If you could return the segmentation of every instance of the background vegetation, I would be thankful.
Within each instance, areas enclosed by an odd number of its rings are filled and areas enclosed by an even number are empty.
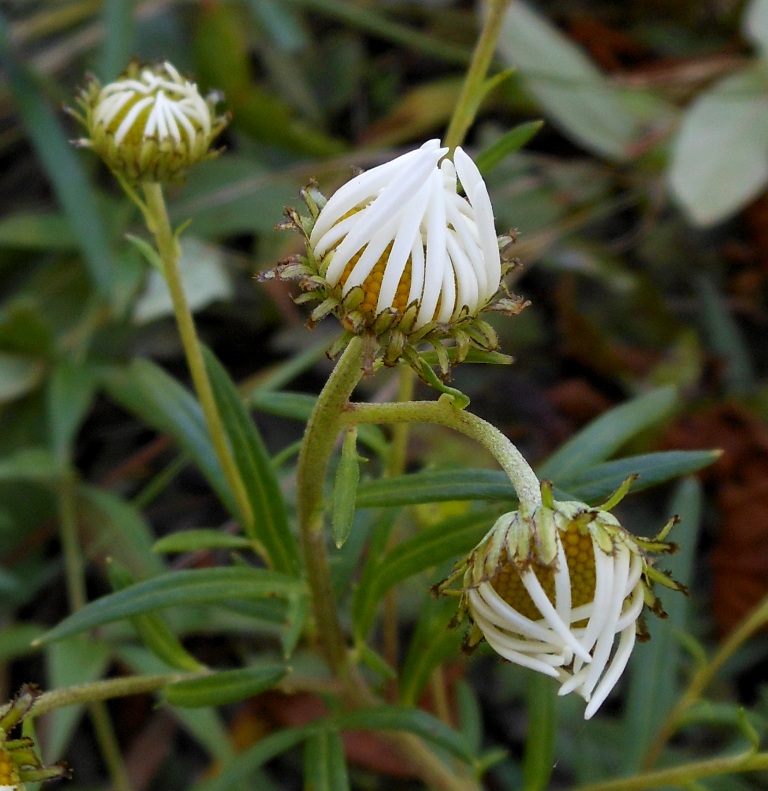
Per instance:
[[[291,459],[312,399],[331,369],[323,354],[338,332],[329,322],[309,333],[284,284],[257,284],[254,276],[300,249],[301,239],[274,228],[310,177],[328,194],[352,172],[441,134],[453,108],[478,27],[475,4],[445,0],[260,0],[189,2],[178,0],[4,0],[0,5],[0,523],[0,699],[30,680],[47,689],[166,667],[144,648],[126,619],[37,649],[29,645],[79,602],[165,570],[216,567],[243,546],[204,475],[183,392],[187,373],[164,285],[123,236],[141,231],[140,219],[99,162],[68,145],[81,131],[60,111],[90,70],[104,82],[116,78],[130,58],[165,59],[223,92],[234,121],[223,137],[228,151],[168,192],[173,221],[190,219],[181,264],[201,336],[237,381],[279,470],[282,489],[291,500]],[[472,409],[508,432],[532,462],[541,463],[588,422],[630,400],[632,410],[601,424],[604,455],[721,447],[724,455],[695,479],[633,495],[620,508],[624,523],[648,536],[674,511],[684,518],[673,538],[684,547],[669,565],[693,590],[689,601],[664,599],[671,616],[635,654],[621,692],[592,723],[583,723],[579,700],[559,699],[552,789],[637,772],[675,699],[747,614],[757,613],[718,672],[677,723],[683,729],[658,760],[676,764],[741,750],[765,730],[768,607],[756,610],[768,591],[768,420],[766,279],[768,275],[768,2],[513,3],[498,49],[497,69],[517,69],[488,96],[466,146],[482,152],[514,125],[543,119],[545,125],[524,149],[503,158],[486,174],[500,231],[518,229],[515,253],[524,263],[513,286],[533,303],[519,318],[494,323],[515,367],[463,366],[452,382],[472,398]],[[526,752],[526,691],[540,688],[531,675],[485,654],[471,665],[457,653],[460,633],[450,633],[424,667],[434,623],[445,624],[451,608],[424,596],[434,570],[397,587],[397,622],[375,623],[372,641],[390,662],[402,661],[411,699],[446,720],[494,765],[486,780],[488,789],[536,788],[537,761],[550,765],[554,758]],[[147,695],[110,703],[116,746],[133,788],[301,787],[301,757],[292,751],[261,768],[213,781],[217,769],[282,727],[304,725],[323,711],[321,693],[279,689],[224,708],[155,707]],[[221,669],[273,654],[293,639],[282,612],[261,601],[167,610],[168,621],[191,654]],[[109,777],[90,722],[75,705],[38,721],[38,734],[46,761],[66,757],[76,770],[69,789],[104,787]],[[373,732],[353,731],[344,740],[354,788],[418,788]],[[455,434],[414,429],[407,462],[409,470],[491,467],[492,461]],[[368,537],[382,536],[382,498],[372,486],[336,572],[349,584]],[[467,513],[468,504],[441,497],[408,512],[404,537]],[[168,543],[152,552],[153,540],[201,526],[220,529],[215,548]],[[768,788],[768,774],[707,778],[705,788],[734,790]],[[392,397],[397,382],[386,373],[364,382],[366,398]],[[581,479],[581,497],[599,503],[605,480]],[[372,478],[383,433],[367,436]],[[300,652],[292,662],[298,676],[314,672]],[[74,547],[58,526],[77,525]],[[384,585],[368,592],[375,604],[388,589]],[[71,589],[82,565],[86,588]]]

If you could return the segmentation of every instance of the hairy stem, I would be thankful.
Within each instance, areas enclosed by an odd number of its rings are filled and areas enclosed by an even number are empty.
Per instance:
[[[464,434],[484,446],[496,459],[509,477],[518,495],[520,502],[535,505],[541,503],[540,483],[530,466],[511,441],[493,425],[469,412],[454,407],[450,397],[442,396],[437,402],[415,401],[396,404],[350,404],[343,418],[349,424],[371,423],[392,424],[404,422],[420,422],[442,425]]]
[[[239,513],[245,524],[245,533],[250,534],[254,518],[246,490],[232,455],[204,362],[193,319],[184,291],[179,267],[180,247],[169,221],[161,185],[155,182],[142,184],[147,205],[143,209],[148,228],[154,236],[158,252],[163,265],[163,271],[171,296],[174,312],[192,380],[201,405],[214,449],[234,497]]]
[[[339,677],[343,677],[347,667],[346,644],[339,620],[331,579],[324,528],[324,485],[327,469],[342,423],[340,417],[352,392],[362,376],[363,340],[355,337],[349,343],[320,394],[306,428],[297,467],[297,505],[300,530],[314,617],[321,649],[332,671]]]

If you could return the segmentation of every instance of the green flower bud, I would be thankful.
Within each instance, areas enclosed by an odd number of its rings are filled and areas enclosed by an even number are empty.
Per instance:
[[[94,150],[117,175],[131,182],[145,181],[162,182],[182,179],[188,168],[219,153],[211,150],[212,142],[228,123],[228,115],[216,115],[215,106],[220,97],[216,93],[203,98],[195,84],[182,77],[169,62],[152,67],[132,63],[121,79],[103,86],[94,77],[76,99],[83,113],[72,112],[86,128],[88,136],[75,142],[79,145]]]

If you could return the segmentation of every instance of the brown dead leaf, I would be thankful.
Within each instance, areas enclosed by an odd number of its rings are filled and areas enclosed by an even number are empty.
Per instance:
[[[730,632],[747,613],[768,593],[768,428],[753,414],[737,404],[722,404],[680,420],[666,440],[665,445],[682,449],[721,448],[724,453],[716,463],[702,471],[701,476],[713,486],[722,517],[718,538],[711,555],[713,572],[712,611],[721,636]]]

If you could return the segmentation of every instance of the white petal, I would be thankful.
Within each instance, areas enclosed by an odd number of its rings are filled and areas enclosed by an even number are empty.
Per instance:
[[[613,560],[614,570],[614,579],[612,599],[602,620],[602,627],[592,654],[592,663],[584,685],[586,692],[591,694],[603,672],[608,662],[613,645],[617,626],[623,605],[623,593],[629,573],[629,552],[624,546],[620,545],[615,548],[615,556]],[[597,611],[593,614],[592,619],[599,617]]]
[[[445,223],[445,194],[442,188],[442,176],[438,170],[434,170],[430,176],[433,188],[431,192],[429,205],[427,210],[426,253],[424,285],[420,308],[415,326],[418,328],[432,320],[440,295],[443,284],[443,273],[447,263],[446,240],[447,231]]]
[[[551,628],[541,622],[535,622],[519,613],[500,597],[489,583],[482,583],[477,590],[469,590],[470,601],[481,615],[497,626],[540,641],[551,644],[554,648],[558,648],[559,642],[555,642],[556,635]]]
[[[500,257],[491,203],[487,188],[477,167],[471,159],[459,146],[454,153],[454,161],[458,175],[470,203],[474,211],[478,229],[480,243],[488,277],[488,288],[493,290],[487,294],[486,298],[490,298],[500,285],[501,273]]]
[[[405,207],[395,238],[392,250],[387,263],[381,285],[377,307],[377,313],[392,306],[400,280],[416,240],[421,247],[420,223],[430,197],[429,183],[422,186]]]
[[[154,102],[153,97],[148,96],[141,99],[133,105],[123,119],[115,132],[114,140],[117,145],[120,145],[133,126],[137,118],[146,107]]]
[[[447,249],[453,269],[457,286],[456,315],[463,306],[467,306],[473,314],[479,306],[478,282],[471,264],[464,250],[456,240],[454,231],[447,230]]]
[[[569,626],[561,618],[548,598],[533,570],[529,569],[520,573],[521,580],[526,588],[534,603],[541,613],[543,617],[550,626],[573,651],[579,657],[586,663],[590,662],[591,658],[571,632]]]
[[[394,229],[394,223],[390,223],[378,231],[368,243],[363,253],[353,267],[342,289],[342,294],[346,295],[352,288],[363,284],[382,256],[392,240]]]
[[[622,631],[618,648],[607,671],[596,688],[588,705],[585,710],[584,719],[590,719],[604,701],[619,679],[625,668],[633,649],[636,637],[634,622]]]
[[[344,184],[334,193],[320,213],[310,236],[310,244],[315,248],[319,239],[344,215],[361,204],[373,201],[388,183],[397,182],[399,174],[418,173],[416,184],[427,175],[445,151],[426,144],[419,149],[407,153],[388,162],[360,174]]]

